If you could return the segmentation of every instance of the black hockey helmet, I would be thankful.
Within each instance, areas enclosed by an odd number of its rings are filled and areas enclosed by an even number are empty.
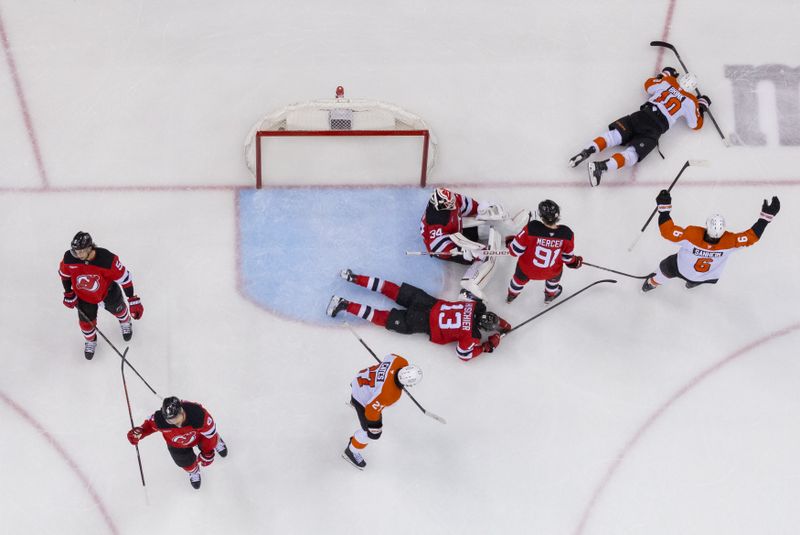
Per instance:
[[[497,331],[499,324],[499,318],[494,312],[487,311],[479,315],[478,320],[478,324],[480,329],[486,331]]]
[[[94,243],[90,234],[86,232],[80,231],[72,238],[71,244],[71,250],[73,253],[78,250],[84,249],[88,247],[93,247]]]
[[[165,419],[169,420],[175,418],[180,412],[182,407],[179,398],[172,396],[164,399],[162,405],[161,412]]]
[[[545,224],[552,225],[556,224],[560,218],[560,207],[552,200],[547,199],[539,203],[538,208],[538,213],[541,219]]]

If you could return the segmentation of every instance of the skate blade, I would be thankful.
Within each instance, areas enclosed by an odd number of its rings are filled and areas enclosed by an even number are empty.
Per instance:
[[[361,467],[353,463],[350,459],[345,453],[342,453],[341,457],[347,462],[347,464],[359,470],[359,471],[363,471],[365,467]]]

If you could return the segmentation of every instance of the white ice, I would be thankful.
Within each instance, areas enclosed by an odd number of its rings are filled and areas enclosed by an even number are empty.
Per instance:
[[[726,135],[735,129],[731,87],[725,65],[797,64],[799,4],[791,1],[530,2],[435,2],[119,1],[0,1],[0,6],[0,209],[3,238],[0,321],[4,368],[0,380],[0,516],[3,533],[114,533],[437,534],[441,533],[702,534],[795,533],[800,522],[798,448],[800,444],[798,273],[797,147],[778,146],[775,104],[762,87],[761,126],[770,141],[764,147],[723,146],[711,123],[697,134],[680,125],[661,139],[666,161],[654,153],[633,172],[623,171],[590,190],[584,168],[569,170],[565,162],[615,118],[634,111],[645,98],[640,84],[661,65],[680,65],[647,44],[655,38],[673,41],[713,101],[712,110]],[[422,366],[426,379],[412,392],[424,406],[448,419],[446,426],[425,417],[406,398],[386,411],[384,437],[366,449],[367,471],[357,472],[339,457],[357,422],[345,404],[350,379],[372,359],[349,332],[321,316],[318,323],[295,321],[257,306],[240,292],[237,189],[254,186],[241,155],[245,133],[260,116],[292,102],[331,96],[340,83],[352,97],[376,98],[401,105],[426,119],[440,140],[440,155],[430,181],[518,210],[553,197],[577,236],[577,252],[591,262],[642,275],[675,250],[651,225],[633,252],[626,252],[662,189],[687,159],[709,159],[709,168],[690,168],[674,189],[674,219],[680,224],[701,224],[711,212],[722,212],[733,230],[745,230],[757,219],[762,199],[779,195],[784,208],[755,247],[735,253],[719,285],[688,291],[676,280],[644,296],[633,278],[598,286],[507,337],[496,353],[462,364],[451,346],[433,346],[421,335],[405,337],[353,320],[360,334],[378,353],[399,352]],[[232,454],[203,471],[203,489],[195,492],[156,435],[140,443],[147,487],[142,489],[134,450],[124,438],[129,425],[117,355],[101,340],[95,360],[86,362],[74,313],[62,307],[57,263],[77,229],[87,230],[129,266],[146,310],[130,344],[130,360],[158,393],[202,402],[215,417]],[[512,265],[502,259],[488,293],[490,306],[514,324],[542,310],[541,283],[532,283],[512,306],[503,301]],[[423,258],[413,281],[452,297],[459,272]],[[360,247],[338,252],[354,264],[379,261],[370,249],[391,245],[394,230],[366,226]],[[126,374],[137,424],[161,404],[131,372]],[[319,265],[309,255],[285,276],[334,277],[342,265]],[[610,273],[586,267],[564,274],[565,295]],[[314,205],[324,190],[309,189],[309,206],[295,218],[330,231]],[[115,319],[101,311],[99,327],[123,348]],[[402,232],[416,232],[416,216]]]

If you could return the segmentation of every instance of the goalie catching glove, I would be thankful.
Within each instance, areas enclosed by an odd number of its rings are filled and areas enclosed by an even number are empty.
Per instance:
[[[496,221],[508,219],[508,215],[501,204],[487,203],[485,204],[481,203],[479,205],[476,219],[483,221]]]

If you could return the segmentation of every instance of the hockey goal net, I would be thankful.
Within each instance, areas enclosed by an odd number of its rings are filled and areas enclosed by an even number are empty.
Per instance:
[[[382,183],[417,183],[424,188],[429,173],[436,161],[436,138],[420,117],[397,106],[376,100],[345,98],[343,88],[338,86],[335,99],[322,99],[289,105],[263,118],[254,125],[245,140],[245,156],[248,167],[255,177],[257,189],[266,183],[273,185],[352,185]]]

